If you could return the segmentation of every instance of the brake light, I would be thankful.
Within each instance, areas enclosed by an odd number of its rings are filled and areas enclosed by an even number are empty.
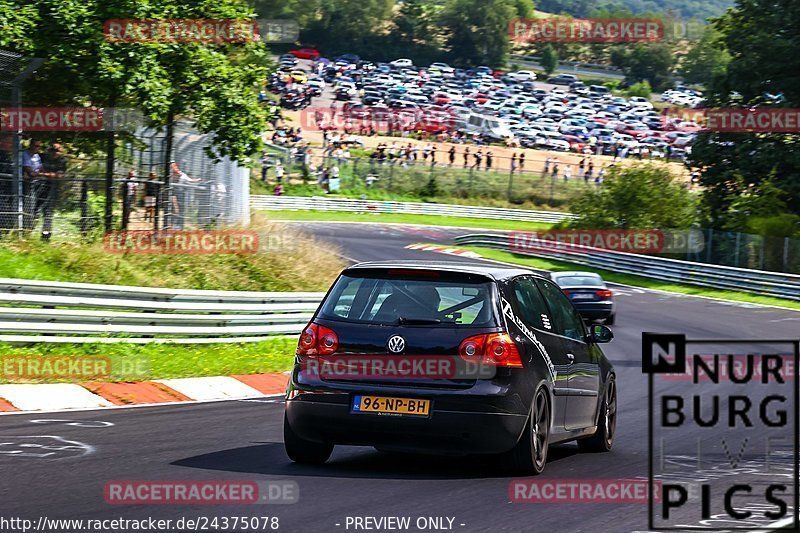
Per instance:
[[[613,296],[613,292],[611,290],[603,289],[604,290],[600,290],[596,291],[596,295],[599,297],[604,298],[610,298]]]
[[[485,334],[472,336],[462,341],[459,347],[459,355],[467,361],[494,365],[500,367],[519,368],[523,367],[518,348],[507,332],[499,333]]]
[[[297,355],[305,355],[309,356],[318,355],[329,355],[335,353],[338,348],[338,336],[334,331],[326,327],[312,322],[303,331],[298,342]]]
[[[572,291],[566,290],[561,291],[566,295],[570,295]]]

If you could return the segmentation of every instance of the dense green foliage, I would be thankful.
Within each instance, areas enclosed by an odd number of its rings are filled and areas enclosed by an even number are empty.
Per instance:
[[[785,236],[794,215],[800,215],[800,136],[796,133],[722,133],[708,132],[700,135],[692,148],[692,162],[702,170],[701,183],[704,187],[703,208],[707,222],[714,227]],[[800,108],[800,41],[797,37],[800,24],[800,4],[795,0],[738,0],[735,9],[716,22],[715,27],[721,34],[719,41],[731,58],[726,70],[713,79],[707,97],[709,107],[753,107],[776,106],[788,108]],[[763,219],[754,228],[749,216]],[[779,102],[771,101],[769,95],[783,95]]]
[[[244,0],[198,0],[188,3],[178,0],[0,0],[0,48],[47,60],[24,87],[26,106],[65,106],[132,107],[142,110],[152,125],[164,125],[170,116],[189,115],[196,119],[198,129],[204,133],[214,132],[217,152],[242,160],[260,147],[260,136],[266,122],[266,112],[257,104],[257,89],[267,74],[268,51],[264,44],[256,41],[222,44],[188,43],[111,43],[103,33],[104,23],[111,19],[221,19],[252,20],[254,13]]]
[[[527,18],[533,16],[533,2],[529,0],[407,0],[403,2],[391,0],[255,0],[255,10],[264,18],[293,18],[299,21],[301,28],[301,41],[306,44],[316,46],[327,54],[356,53],[368,59],[383,61],[400,57],[411,57],[418,64],[428,64],[433,61],[446,61],[459,66],[487,65],[493,67],[503,66],[507,61],[510,45],[508,34],[509,23],[516,18]]]
[[[571,223],[574,227],[598,229],[661,229],[668,228],[681,229],[688,228],[695,220],[696,208],[693,196],[685,187],[683,183],[677,182],[666,166],[651,164],[623,168],[615,167],[607,175],[603,187],[587,190],[572,203],[572,212],[579,216]]]
[[[661,13],[672,12],[684,19],[695,18],[703,19],[719,15],[733,4],[733,0],[537,0],[536,5],[539,10],[555,13],[566,13],[578,17],[589,17],[602,10],[613,10],[626,9],[635,14],[648,13]]]

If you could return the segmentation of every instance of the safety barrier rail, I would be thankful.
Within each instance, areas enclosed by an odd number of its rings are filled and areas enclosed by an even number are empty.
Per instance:
[[[387,213],[428,215],[507,220],[555,223],[574,217],[570,214],[562,212],[529,210],[418,202],[405,202],[370,200],[339,198],[252,195],[251,200],[251,208],[263,210],[298,210]]]
[[[312,292],[250,292],[187,290],[10,279],[0,279],[0,342],[17,343],[60,342],[85,343],[89,342],[174,343],[251,342],[263,340],[267,335],[297,335],[307,323],[325,294]]]
[[[569,244],[557,248],[548,243],[537,250],[526,250],[524,246],[514,246],[515,233],[505,234],[469,234],[454,238],[458,244],[481,246],[510,251],[520,255],[537,256],[566,261],[591,268],[595,268],[665,281],[727,290],[740,291],[795,300],[800,300],[800,275],[796,275],[699,263],[687,261],[606,250]]]

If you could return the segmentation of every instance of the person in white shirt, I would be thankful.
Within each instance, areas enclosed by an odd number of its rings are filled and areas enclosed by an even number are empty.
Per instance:
[[[202,180],[192,178],[180,169],[177,163],[174,160],[171,164],[171,171],[176,180],[170,187],[172,191],[170,198],[170,203],[172,210],[172,225],[174,229],[182,230],[186,222],[186,217],[192,196],[190,188],[193,184],[199,183]]]

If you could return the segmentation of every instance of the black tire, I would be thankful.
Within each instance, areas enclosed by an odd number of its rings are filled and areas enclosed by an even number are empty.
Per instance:
[[[600,411],[597,430],[593,436],[583,439],[577,441],[580,451],[591,453],[600,453],[610,451],[613,445],[616,427],[617,399],[617,392],[615,379],[612,376],[607,383]]]
[[[537,475],[543,473],[546,463],[549,443],[551,419],[551,408],[548,395],[544,387],[540,387],[535,395],[526,426],[518,443],[509,451],[502,455],[503,466],[511,475]]]
[[[615,314],[611,314],[609,317],[604,320],[604,324],[607,325],[614,325],[615,323]]]
[[[284,442],[286,453],[293,462],[305,464],[319,465],[325,463],[333,451],[334,445],[329,443],[317,443],[303,439],[294,432],[288,422],[286,416],[284,416]]]

